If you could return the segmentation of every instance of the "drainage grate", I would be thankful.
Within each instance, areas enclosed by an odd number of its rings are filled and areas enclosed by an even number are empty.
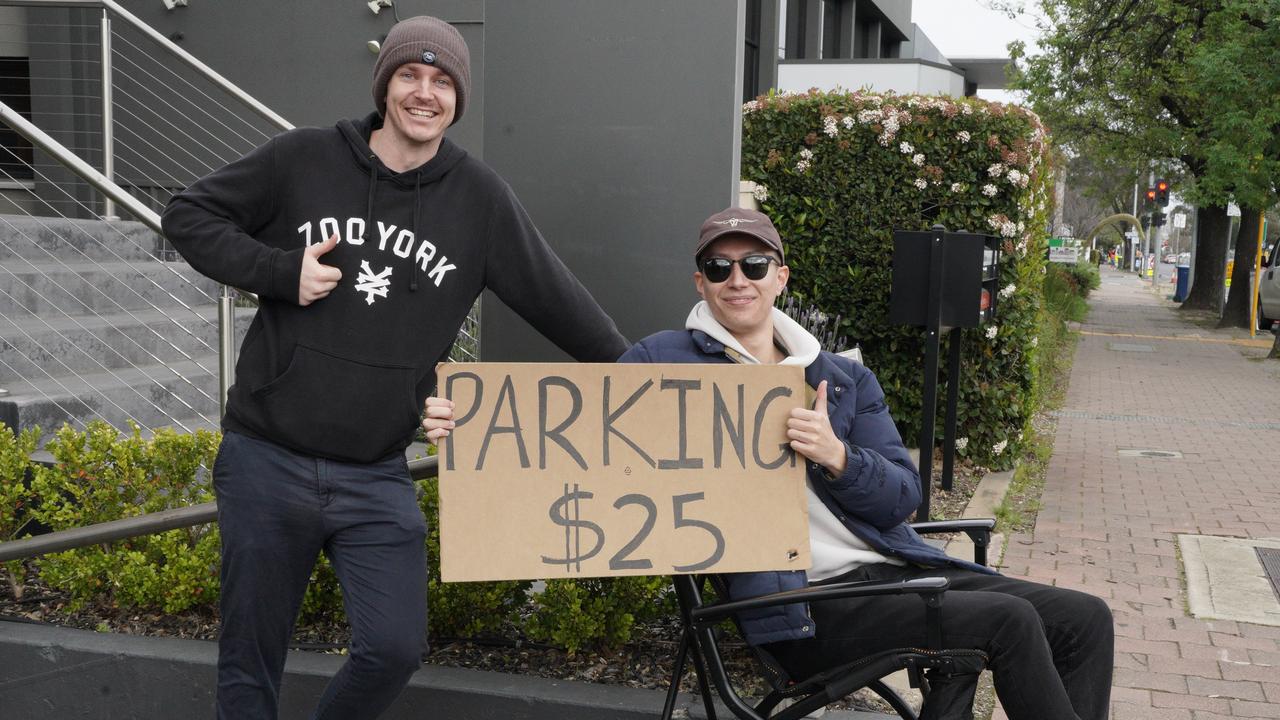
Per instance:
[[[1120,457],[1158,458],[1177,459],[1181,459],[1184,455],[1178,451],[1153,449],[1145,449],[1123,448],[1117,451]]]
[[[1270,582],[1278,600],[1280,600],[1280,549],[1264,547],[1254,547],[1255,550],[1266,575]]]
[[[1108,348],[1114,351],[1129,352],[1154,352],[1154,347],[1150,345],[1126,343],[1108,343]]]

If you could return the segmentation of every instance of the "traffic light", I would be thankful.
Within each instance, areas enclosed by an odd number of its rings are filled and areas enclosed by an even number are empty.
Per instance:
[[[1152,220],[1151,225],[1154,227],[1160,227],[1165,225],[1166,220],[1166,216],[1163,212],[1157,211],[1152,214]]]
[[[1149,204],[1156,204],[1158,195],[1156,188],[1148,188],[1146,191],[1146,202]]]
[[[1168,181],[1162,179],[1157,181],[1155,192],[1155,200],[1157,204],[1163,207],[1169,205],[1169,185]]]

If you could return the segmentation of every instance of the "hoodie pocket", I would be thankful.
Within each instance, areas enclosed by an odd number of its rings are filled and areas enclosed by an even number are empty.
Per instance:
[[[292,448],[325,457],[358,462],[371,462],[384,456],[410,437],[418,421],[413,382],[414,370],[408,366],[370,363],[346,358],[299,344],[295,348],[289,365],[283,374],[251,393],[261,409],[265,436]]]

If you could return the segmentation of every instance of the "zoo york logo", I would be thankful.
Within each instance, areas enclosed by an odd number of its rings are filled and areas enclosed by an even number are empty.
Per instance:
[[[387,267],[375,275],[367,260],[362,262],[362,271],[357,278],[357,283],[355,290],[366,293],[366,302],[371,305],[375,300],[375,296],[384,297],[388,296],[389,278],[392,272],[392,267]]]

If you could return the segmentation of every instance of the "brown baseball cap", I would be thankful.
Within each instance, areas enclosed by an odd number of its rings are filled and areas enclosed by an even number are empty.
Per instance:
[[[785,265],[785,258],[782,241],[776,229],[768,216],[758,211],[750,209],[731,207],[712,215],[703,222],[700,229],[698,242],[695,251],[695,263],[701,254],[713,241],[728,235],[745,235],[759,240],[777,252]]]

